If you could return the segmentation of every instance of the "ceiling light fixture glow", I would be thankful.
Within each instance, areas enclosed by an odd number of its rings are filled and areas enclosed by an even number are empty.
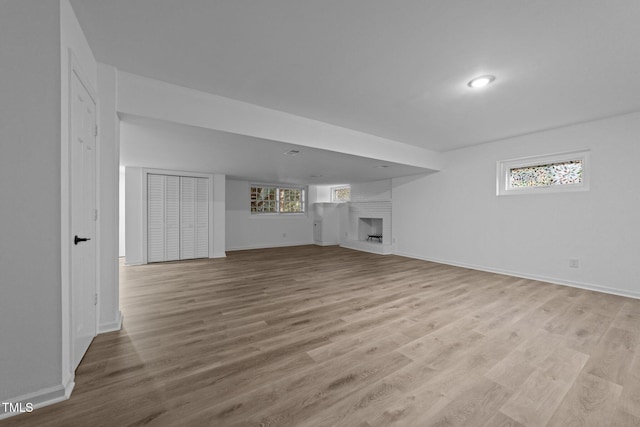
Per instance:
[[[486,86],[495,80],[495,76],[489,75],[485,75],[483,76],[477,77],[468,82],[468,86],[472,88],[481,88]]]

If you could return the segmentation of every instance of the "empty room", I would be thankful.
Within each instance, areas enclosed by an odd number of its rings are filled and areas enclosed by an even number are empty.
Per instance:
[[[640,426],[640,187],[637,174],[640,151],[640,3],[634,0],[322,1],[268,0],[2,0],[0,12],[0,426],[579,426]]]

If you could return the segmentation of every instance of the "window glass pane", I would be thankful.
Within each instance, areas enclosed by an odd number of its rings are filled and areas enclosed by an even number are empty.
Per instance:
[[[276,193],[277,189],[274,187],[268,187],[252,186],[250,189],[250,209],[252,213],[276,213]]]
[[[350,199],[350,187],[338,187],[332,189],[332,201],[349,201]]]
[[[280,213],[300,213],[304,212],[303,195],[302,196],[303,190],[299,189],[285,188],[281,188],[279,192],[280,200]]]
[[[561,162],[549,164],[511,168],[509,171],[509,188],[536,187],[544,187],[562,185],[578,184],[582,182],[583,163],[581,159],[571,161]]]

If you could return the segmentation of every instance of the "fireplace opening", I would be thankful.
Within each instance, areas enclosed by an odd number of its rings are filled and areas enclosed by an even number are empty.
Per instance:
[[[379,243],[383,243],[383,218],[367,218],[359,217],[358,220],[358,240]]]

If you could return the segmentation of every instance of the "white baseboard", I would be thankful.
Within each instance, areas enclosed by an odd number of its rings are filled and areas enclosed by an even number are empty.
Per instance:
[[[118,311],[116,320],[112,322],[103,323],[98,326],[98,334],[108,333],[111,332],[117,331],[121,330],[123,317],[121,311]]]
[[[362,251],[382,255],[388,255],[393,254],[393,249],[392,245],[388,244],[384,244],[372,242],[360,241],[350,240],[352,241],[345,241],[340,243],[340,246],[349,249]]]
[[[225,258],[226,256],[226,252],[222,251],[223,252],[214,252],[212,256],[209,258]]]
[[[339,242],[321,242],[315,241],[314,244],[318,246],[334,246],[339,245]]]
[[[632,298],[636,299],[640,299],[640,293],[617,289],[599,285],[587,283],[564,280],[540,275],[530,274],[507,270],[469,264],[446,260],[436,259],[408,253],[396,252],[396,255],[411,258],[443,264],[466,268],[474,270],[506,275],[521,278],[540,281],[548,283],[572,287],[609,294]]]
[[[5,400],[6,403],[19,404],[23,410],[29,408],[34,410],[43,407],[68,400],[75,385],[74,376],[71,376],[67,379],[66,384],[61,384],[56,386],[44,388],[35,392]],[[19,411],[9,411],[5,412],[3,404],[0,408],[0,420],[24,413]]]
[[[310,245],[315,243],[311,241],[306,241],[304,242],[290,242],[279,244],[271,244],[263,245],[265,244],[251,245],[241,246],[229,247],[225,250],[228,251],[250,250],[252,249],[264,249],[282,247],[299,246]]]

